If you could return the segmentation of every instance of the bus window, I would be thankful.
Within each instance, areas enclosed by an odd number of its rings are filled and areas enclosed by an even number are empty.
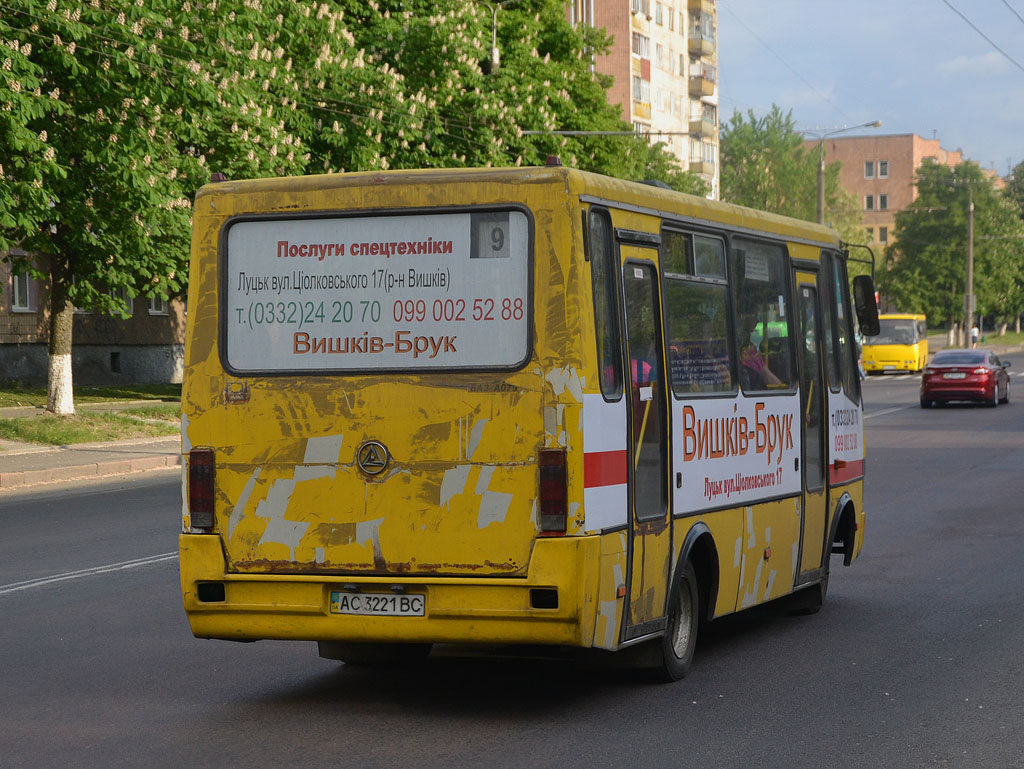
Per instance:
[[[725,280],[725,256],[724,243],[718,238],[694,235],[694,274],[701,277],[714,278]]]
[[[742,388],[746,391],[789,389],[794,385],[789,311],[787,306],[788,286],[786,274],[787,257],[783,246],[736,239],[730,253],[730,262],[739,354],[737,368]]]
[[[859,375],[856,361],[857,352],[852,333],[853,316],[849,286],[844,261],[840,259],[832,259],[833,282],[833,299],[837,317],[837,338],[841,378],[844,390],[854,402],[860,402]]]
[[[828,387],[835,392],[841,388],[841,383],[835,335],[836,319],[836,311],[835,306],[838,300],[833,300],[829,292],[830,282],[830,276],[832,272],[833,255],[828,252],[822,252],[821,256],[825,278],[822,282],[822,295],[824,310],[822,314],[822,334],[825,376]]]
[[[666,262],[672,271],[665,273],[663,288],[671,387],[677,397],[695,393],[734,392],[734,366],[728,341],[727,287],[724,281],[724,243],[720,239],[694,235],[696,259],[690,260],[687,255],[691,252],[690,235],[666,231],[663,235],[663,253],[673,254],[673,258]],[[689,280],[689,264],[695,264],[695,269],[720,280]]]
[[[603,396],[609,400],[619,400],[623,388],[621,364],[622,357],[616,307],[614,278],[616,257],[613,246],[611,225],[608,212],[599,210],[591,210],[589,217],[589,239],[595,321],[600,383]]]

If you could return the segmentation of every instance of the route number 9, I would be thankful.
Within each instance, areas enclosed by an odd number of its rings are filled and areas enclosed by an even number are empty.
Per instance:
[[[471,258],[506,258],[510,256],[509,241],[509,212],[483,212],[472,214],[471,229],[472,236],[471,251]]]

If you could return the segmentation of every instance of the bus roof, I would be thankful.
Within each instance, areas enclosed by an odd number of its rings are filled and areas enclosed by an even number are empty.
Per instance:
[[[840,246],[838,234],[831,228],[811,222],[769,213],[679,192],[649,184],[624,180],[561,166],[518,168],[455,168],[373,171],[213,182],[202,187],[196,195],[197,210],[201,200],[208,197],[234,194],[289,193],[299,195],[330,189],[431,184],[440,185],[471,182],[493,184],[563,184],[568,193],[596,202],[607,201],[610,205],[631,207],[654,214],[704,221],[710,226],[770,233],[835,248]],[[301,207],[291,204],[281,207],[280,212],[301,213]]]

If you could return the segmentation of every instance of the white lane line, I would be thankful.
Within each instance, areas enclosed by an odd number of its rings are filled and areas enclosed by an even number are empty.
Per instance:
[[[907,406],[895,407],[863,415],[865,420],[899,411],[918,407],[915,405],[905,405]]]
[[[175,552],[162,554],[138,559],[94,567],[5,585],[0,585],[0,595],[6,594],[63,581],[69,580],[159,563],[177,559],[179,554]]]

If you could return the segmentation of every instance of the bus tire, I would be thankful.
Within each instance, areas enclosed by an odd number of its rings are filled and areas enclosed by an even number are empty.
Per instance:
[[[319,641],[318,646],[319,657],[323,658],[342,661],[347,665],[373,667],[412,665],[422,661],[429,655],[432,647],[431,643],[383,643],[363,642]]]
[[[665,682],[679,681],[688,673],[694,654],[698,633],[700,610],[699,592],[695,570],[691,562],[687,560],[676,581],[669,601],[668,624],[665,634],[661,640],[661,664],[658,670],[658,677]]]

